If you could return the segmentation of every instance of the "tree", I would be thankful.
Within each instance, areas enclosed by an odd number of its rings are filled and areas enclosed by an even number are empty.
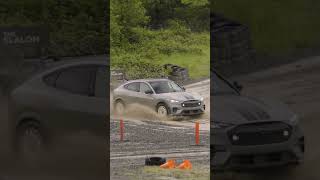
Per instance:
[[[7,26],[17,25],[19,26],[42,25],[48,27],[50,35],[50,45],[49,49],[50,55],[59,56],[73,56],[77,55],[100,54],[105,52],[104,23],[104,3],[100,0],[93,0],[89,1],[85,0],[12,0],[0,2],[0,24]]]
[[[146,25],[149,20],[149,17],[145,15],[146,10],[145,9],[143,5],[142,0],[111,0],[110,15],[111,45],[114,46],[119,46],[128,43],[128,41],[133,34],[132,29],[138,27],[140,27]]]
[[[159,29],[167,27],[172,20],[180,21],[188,25],[188,27],[196,31],[201,31],[208,30],[209,14],[210,11],[209,6],[209,0],[144,0],[144,4],[147,10],[147,14],[151,19],[149,25],[152,29]]]

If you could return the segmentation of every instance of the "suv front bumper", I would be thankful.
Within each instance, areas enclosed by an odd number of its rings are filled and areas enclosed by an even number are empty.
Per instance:
[[[211,131],[211,168],[214,170],[236,170],[251,169],[268,167],[273,166],[281,166],[286,165],[292,163],[297,163],[303,160],[304,154],[304,137],[299,127],[295,127],[289,140],[281,143],[254,145],[246,146],[232,145],[225,131],[219,130]]]
[[[205,111],[205,105],[204,103],[200,103],[202,104],[196,107],[183,107],[180,105],[171,105],[169,106],[170,110],[170,115],[175,116],[189,116],[203,114]]]

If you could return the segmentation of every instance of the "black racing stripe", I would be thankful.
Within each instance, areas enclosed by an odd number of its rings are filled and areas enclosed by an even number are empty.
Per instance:
[[[267,112],[260,108],[256,107],[253,107],[249,108],[245,108],[247,109],[241,108],[237,110],[243,117],[249,121],[253,121],[262,120],[270,119],[270,115]]]
[[[243,116],[246,120],[251,121],[255,121],[259,119],[254,115],[254,114],[247,110],[241,109],[236,110],[239,111],[237,112],[241,114],[241,116]]]
[[[270,115],[264,110],[263,109],[256,106],[252,106],[251,111],[252,109],[252,112],[256,114],[259,119],[264,120],[269,119],[270,117]]]

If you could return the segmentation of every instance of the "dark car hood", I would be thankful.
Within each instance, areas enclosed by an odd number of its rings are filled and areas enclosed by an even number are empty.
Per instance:
[[[243,96],[235,95],[218,95],[213,97],[213,107],[212,105],[213,111],[213,122],[221,122],[233,124],[239,124],[255,122],[268,121],[282,121],[286,122],[295,115],[286,105],[273,100],[267,99],[257,99]]]
[[[172,99],[180,101],[196,100],[200,100],[201,98],[201,96],[200,96],[186,92],[173,92],[171,93],[167,93],[157,94],[158,97],[166,99]]]

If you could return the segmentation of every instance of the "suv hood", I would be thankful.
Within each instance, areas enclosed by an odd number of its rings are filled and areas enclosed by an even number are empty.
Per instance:
[[[202,97],[198,95],[192,94],[188,92],[173,92],[171,93],[167,93],[157,94],[158,97],[166,99],[172,99],[177,100],[183,102],[183,101],[194,100],[201,100]]]
[[[213,96],[213,122],[220,122],[237,125],[239,124],[255,122],[266,121],[283,121],[289,123],[290,119],[295,115],[286,105],[273,100],[260,99],[260,100],[248,97],[236,95],[222,95],[218,96]]]

